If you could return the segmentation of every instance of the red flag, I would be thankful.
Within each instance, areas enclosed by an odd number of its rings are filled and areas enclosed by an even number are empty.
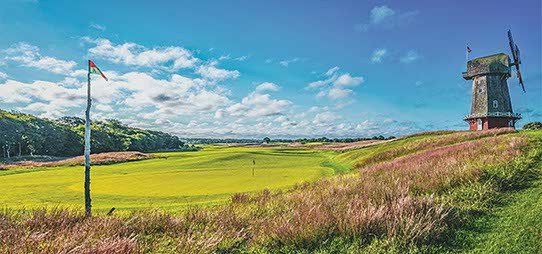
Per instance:
[[[89,60],[89,74],[98,74],[102,76],[107,82],[108,80],[107,78],[95,64],[93,61]]]

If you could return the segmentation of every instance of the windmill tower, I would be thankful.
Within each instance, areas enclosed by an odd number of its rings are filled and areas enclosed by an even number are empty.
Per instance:
[[[471,113],[463,119],[470,124],[469,130],[483,130],[495,128],[510,127],[515,128],[515,122],[521,118],[521,115],[513,112],[507,81],[511,74],[511,68],[515,66],[517,76],[520,84],[525,93],[525,90],[519,67],[521,63],[518,45],[514,44],[511,32],[508,30],[508,36],[512,57],[514,62],[511,62],[510,57],[504,53],[481,57],[468,61],[467,66],[467,71],[462,73],[465,80],[473,80],[472,85],[472,100]]]

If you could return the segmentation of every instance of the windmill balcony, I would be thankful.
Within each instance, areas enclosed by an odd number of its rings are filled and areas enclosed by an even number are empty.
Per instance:
[[[509,118],[520,119],[521,118],[521,114],[517,113],[507,112],[490,112],[486,113],[480,113],[470,114],[464,117],[465,120],[472,119],[490,117],[505,117]]]

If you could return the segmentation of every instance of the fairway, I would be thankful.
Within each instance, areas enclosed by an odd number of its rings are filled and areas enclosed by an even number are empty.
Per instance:
[[[160,158],[112,165],[94,166],[92,170],[92,180],[93,208],[102,211],[115,207],[120,210],[128,210],[150,208],[157,208],[172,211],[181,210],[189,205],[221,203],[227,201],[233,193],[258,191],[265,189],[283,189],[305,181],[312,181],[324,176],[333,175],[334,169],[324,166],[330,152],[300,149],[225,147],[212,146],[196,152],[182,152],[160,153],[165,158]],[[0,206],[10,208],[67,207],[83,208],[83,166],[71,167],[38,168],[30,169],[16,169],[0,172]],[[254,176],[252,176],[253,159],[256,163]]]

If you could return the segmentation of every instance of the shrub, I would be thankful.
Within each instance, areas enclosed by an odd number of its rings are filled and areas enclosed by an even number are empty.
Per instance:
[[[537,130],[542,129],[542,122],[532,122],[525,124],[523,127],[523,129],[528,130]]]

